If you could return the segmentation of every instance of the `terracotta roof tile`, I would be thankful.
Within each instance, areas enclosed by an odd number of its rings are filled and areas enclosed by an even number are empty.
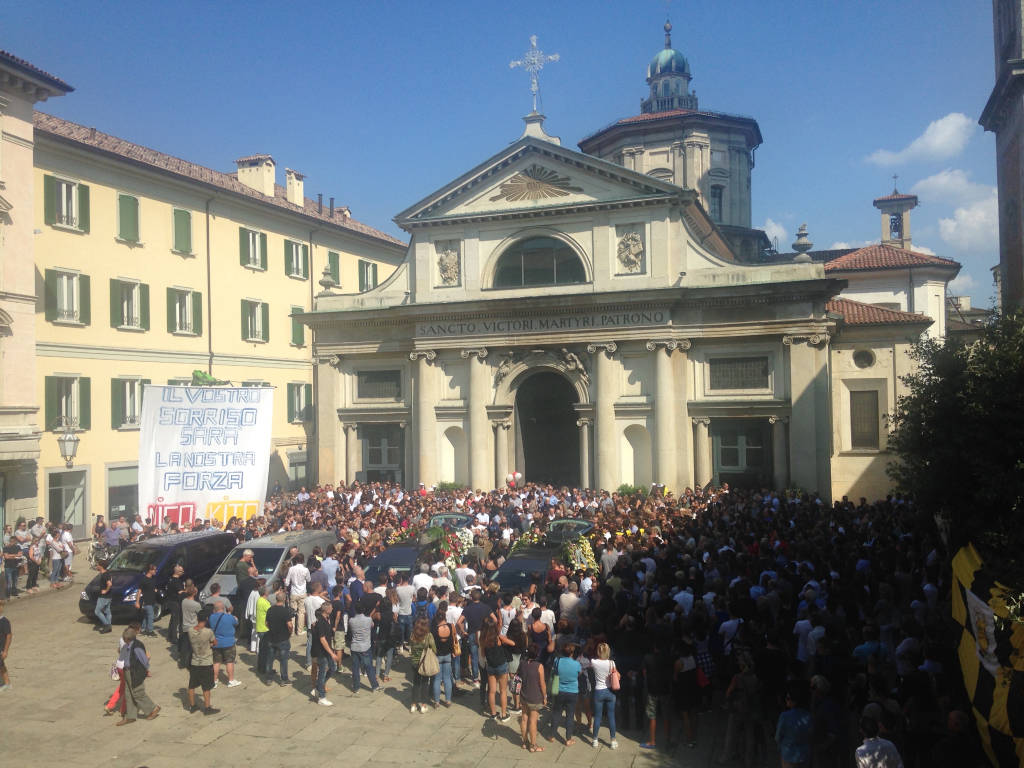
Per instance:
[[[724,118],[728,119],[753,120],[753,118],[737,115],[700,110],[686,109],[681,108],[659,112],[645,113],[621,119],[617,121],[613,125],[629,124],[633,123],[691,115],[719,119]]]
[[[876,244],[851,251],[827,261],[824,266],[825,272],[865,271],[904,268],[918,266],[944,267],[958,270],[961,266],[957,261],[883,244]]]
[[[915,195],[903,194],[895,191],[891,194],[874,199],[874,203],[887,201],[910,200],[918,201],[918,197]]]
[[[260,161],[269,159],[272,160],[272,156],[269,154],[264,154],[260,153],[247,156],[236,159],[235,163],[243,163],[247,162]]]
[[[885,325],[894,324],[909,325],[914,324],[927,325],[934,322],[926,316],[885,308],[844,298],[836,298],[826,302],[826,311],[843,316],[844,325]]]
[[[74,88],[59,78],[4,50],[0,50],[0,62],[5,62],[47,81],[52,85],[66,92],[72,92]]]
[[[36,131],[119,157],[132,162],[174,174],[242,196],[256,202],[267,204],[347,230],[391,244],[406,247],[406,243],[383,232],[343,215],[344,207],[336,207],[333,218],[326,206],[321,213],[317,201],[305,197],[304,206],[293,205],[286,200],[283,186],[275,185],[275,197],[268,197],[238,181],[234,175],[221,172],[106,134],[89,127],[36,111],[34,115],[34,123]]]

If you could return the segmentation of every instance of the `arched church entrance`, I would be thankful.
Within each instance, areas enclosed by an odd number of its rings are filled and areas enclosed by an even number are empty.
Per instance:
[[[559,374],[549,371],[541,371],[527,377],[518,387],[515,403],[516,433],[517,437],[516,454],[524,463],[524,474],[527,481],[557,485],[578,486],[580,478],[579,431],[576,412],[572,405],[578,400],[575,388]]]

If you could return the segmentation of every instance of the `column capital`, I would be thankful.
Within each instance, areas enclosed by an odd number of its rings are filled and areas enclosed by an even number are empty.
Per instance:
[[[343,360],[343,356],[339,354],[332,354],[330,355],[319,355],[314,357],[314,365],[328,365],[340,371]]]
[[[824,332],[810,335],[784,335],[782,338],[783,345],[788,346],[801,342],[805,342],[811,346],[826,346],[829,342],[831,338],[829,334]]]
[[[667,340],[651,340],[647,341],[645,346],[648,351],[654,352],[659,346],[663,347],[669,356],[677,350],[686,351],[692,347],[692,342],[688,339],[671,339]]]
[[[432,349],[428,349],[424,350],[414,350],[409,353],[409,358],[411,362],[421,358],[428,362],[433,362],[437,357],[436,351]]]
[[[357,430],[358,426],[356,423],[347,422],[342,424],[343,429],[346,433]]]
[[[494,430],[502,429],[503,430],[507,430],[511,429],[511,421],[507,419],[491,419],[491,425]]]
[[[478,360],[483,361],[488,355],[488,349],[485,347],[479,347],[477,348],[468,348],[460,350],[460,356],[464,359],[468,359],[472,356],[476,356]]]
[[[789,423],[789,418],[785,416],[772,415],[774,416],[769,416],[768,421],[771,425],[781,424],[783,425]]]
[[[593,417],[581,417],[577,419],[576,423],[578,427],[583,428],[589,427],[593,425]]]
[[[695,425],[707,427],[710,425],[710,417],[691,417],[691,422]]]
[[[618,346],[615,341],[610,341],[606,342],[597,342],[588,344],[586,349],[588,353],[593,355],[599,351],[604,351],[609,359],[617,352]]]

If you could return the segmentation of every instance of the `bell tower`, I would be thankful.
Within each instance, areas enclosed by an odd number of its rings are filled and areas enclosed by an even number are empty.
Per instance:
[[[894,185],[893,193],[889,195],[875,199],[872,204],[881,211],[881,244],[907,249],[911,249],[910,211],[918,205],[918,199],[916,195],[901,194]]]
[[[689,88],[692,77],[687,59],[682,53],[672,48],[671,36],[672,24],[667,20],[664,26],[665,36],[664,48],[652,59],[648,66],[646,81],[650,88],[649,97],[641,102],[641,113],[653,113],[681,109],[697,110],[697,97]]]

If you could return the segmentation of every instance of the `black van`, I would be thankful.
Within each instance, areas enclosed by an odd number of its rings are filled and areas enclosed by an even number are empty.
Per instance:
[[[180,564],[184,567],[185,575],[198,585],[206,582],[237,542],[233,534],[212,529],[207,531],[192,532],[155,537],[129,546],[112,560],[107,569],[113,584],[111,608],[113,621],[126,622],[139,618],[139,613],[135,606],[140,582],[147,567],[151,564],[158,566],[155,580],[157,595],[154,618],[159,618],[163,608],[167,583],[172,575],[174,565]],[[80,594],[79,609],[84,616],[93,618],[100,588],[100,577],[98,574]]]

